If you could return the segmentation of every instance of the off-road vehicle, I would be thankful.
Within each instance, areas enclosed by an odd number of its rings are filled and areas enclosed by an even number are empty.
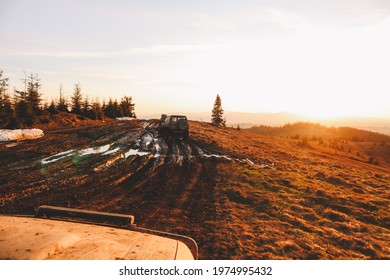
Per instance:
[[[170,115],[168,116],[164,114],[161,116],[160,123],[160,127],[159,127],[161,135],[164,137],[166,137],[170,135],[184,137],[182,138],[187,139],[189,135],[189,123],[186,116],[180,115]]]
[[[181,235],[141,228],[134,224],[134,216],[130,215],[51,206],[40,206],[34,216],[0,215],[0,259],[16,259],[27,260],[34,259],[43,260],[47,259],[72,260],[113,260],[117,259],[152,260],[197,259],[198,251],[197,244],[192,238]]]

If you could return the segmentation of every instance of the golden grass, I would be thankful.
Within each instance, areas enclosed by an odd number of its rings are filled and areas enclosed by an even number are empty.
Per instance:
[[[297,145],[297,140],[282,138],[256,135],[229,128],[218,128],[206,123],[191,122],[191,137],[198,145],[211,152],[223,154],[242,159],[249,158],[255,165],[232,161],[218,161],[214,190],[216,198],[217,226],[216,237],[219,241],[215,250],[206,257],[211,258],[217,255],[221,258],[236,259],[390,259],[390,168],[385,159],[381,159],[381,165],[375,165],[349,157],[342,153],[335,154],[331,148],[315,143],[308,145]],[[273,162],[274,166],[262,167],[263,162]],[[367,148],[359,145],[355,143],[354,150]]]

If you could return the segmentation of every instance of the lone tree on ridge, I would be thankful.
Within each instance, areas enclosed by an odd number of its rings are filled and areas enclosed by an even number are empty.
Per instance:
[[[212,116],[211,120],[212,124],[216,125],[217,126],[221,126],[225,127],[226,125],[226,121],[223,117],[224,109],[223,111],[221,99],[218,93],[217,96],[215,100],[214,105],[212,112]]]

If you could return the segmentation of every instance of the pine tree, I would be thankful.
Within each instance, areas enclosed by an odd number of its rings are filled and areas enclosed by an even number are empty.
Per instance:
[[[50,104],[47,108],[47,110],[50,114],[54,115],[52,114],[58,114],[58,112],[59,112],[57,108],[59,107],[57,106],[56,106],[55,102],[52,98],[52,100]],[[45,106],[47,106],[46,104]]]
[[[108,101],[108,105],[107,103],[104,107],[104,115],[108,117],[113,119],[117,117],[118,116],[118,112],[116,106],[115,108],[115,103],[118,104],[118,102],[116,101],[114,102],[111,97]]]
[[[39,80],[38,74],[31,74],[27,77],[25,73],[25,77],[23,80],[25,87],[25,91],[20,91],[15,89],[14,101],[15,107],[15,127],[31,126],[35,124],[38,120],[38,116],[43,114],[43,111],[41,107],[41,93],[38,91],[41,87],[40,78]]]
[[[39,78],[38,74],[32,74],[28,77],[27,86],[27,101],[34,115],[30,117],[35,118],[42,113],[42,111],[40,107],[42,99],[41,96],[42,94],[38,91],[41,87],[40,79]]]
[[[123,117],[130,117],[135,118],[135,114],[134,109],[135,105],[136,104],[132,103],[132,97],[125,96],[121,99],[120,108],[121,112],[123,115]]]
[[[0,70],[0,99],[8,90],[8,86],[9,88],[8,80],[10,79],[3,77],[3,72],[4,71]]]
[[[75,83],[73,95],[71,98],[72,104],[72,113],[79,114],[83,113],[82,112],[81,107],[82,100],[81,87],[79,83],[77,83],[76,85]]]
[[[226,119],[223,118],[223,115],[224,111],[222,107],[222,103],[219,94],[217,94],[217,96],[215,100],[214,105],[212,112],[212,116],[211,120],[212,124],[225,127],[226,125]]]
[[[82,107],[82,114],[86,117],[90,117],[91,104],[90,103],[89,98],[90,97],[86,96],[83,102]]]
[[[14,89],[14,94],[15,114],[15,121],[14,128],[18,128],[23,127],[27,124],[27,121],[29,117],[32,113],[31,109],[28,103],[28,96],[26,91],[21,91]]]
[[[92,119],[99,120],[103,120],[104,118],[103,108],[102,107],[98,99],[99,98],[96,98],[92,105],[92,110],[91,108],[92,114]]]
[[[0,127],[7,127],[13,119],[14,110],[13,110],[10,96],[8,94],[8,89],[9,85],[8,82],[8,78],[3,77],[3,72],[4,71],[0,70]]]
[[[116,98],[113,104],[114,108],[114,113],[113,118],[119,117],[123,117],[123,113],[120,109],[119,104],[117,100]]]
[[[27,85],[27,101],[30,113],[27,118],[26,123],[29,126],[31,126],[38,122],[38,116],[42,115],[43,114],[43,110],[41,108],[41,104],[42,100],[41,96],[42,94],[38,91],[41,87],[40,79],[39,78],[38,74],[31,74],[28,78]]]
[[[57,106],[57,110],[60,112],[69,112],[68,108],[68,104],[65,97],[64,97],[63,93],[62,84],[60,86],[59,96],[60,94],[59,100]]]

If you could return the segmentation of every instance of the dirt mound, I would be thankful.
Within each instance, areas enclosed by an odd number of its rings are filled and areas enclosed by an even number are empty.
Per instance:
[[[63,112],[59,112],[58,114],[47,115],[39,117],[38,122],[34,127],[38,127],[45,130],[50,129],[62,129],[68,127],[72,127],[90,125],[96,124],[97,125],[103,125],[106,123],[112,123],[117,121],[113,119],[107,118],[106,117],[104,121],[100,120],[92,120],[80,115]]]

